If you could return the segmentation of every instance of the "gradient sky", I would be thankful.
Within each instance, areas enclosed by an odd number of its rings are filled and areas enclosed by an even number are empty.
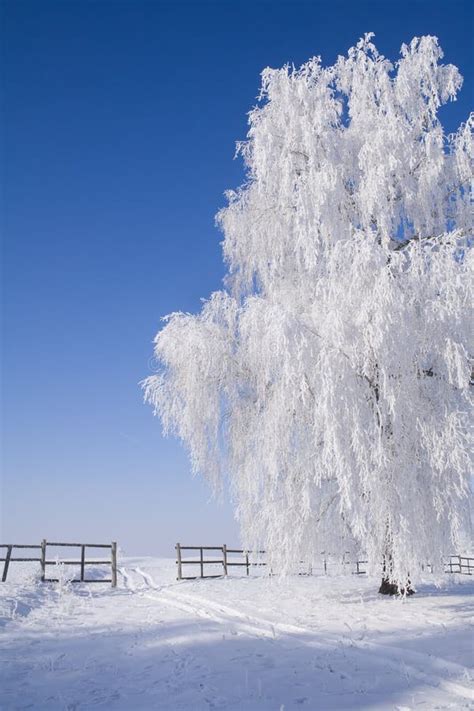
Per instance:
[[[235,141],[246,137],[246,112],[255,104],[262,68],[301,63],[317,53],[330,64],[368,31],[375,31],[378,50],[395,60],[401,44],[420,34],[438,35],[447,61],[458,65],[466,81],[459,100],[441,110],[447,131],[454,130],[472,108],[472,13],[469,2],[219,2],[93,2],[21,2],[2,2],[3,102],[2,132],[3,338],[3,461],[0,542],[35,542],[43,538],[118,541],[127,553],[172,555],[175,541],[197,544],[237,543],[239,538],[229,503],[212,502],[205,482],[191,477],[187,458],[178,442],[161,438],[160,425],[143,401],[138,382],[151,373],[152,339],[160,325],[160,317],[174,310],[198,311],[201,299],[220,287],[224,272],[214,214],[224,203],[223,190],[238,186],[243,180],[242,162],[233,160]]]

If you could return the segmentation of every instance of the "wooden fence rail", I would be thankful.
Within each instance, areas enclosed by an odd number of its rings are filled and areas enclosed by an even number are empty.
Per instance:
[[[229,574],[229,568],[236,567],[245,567],[247,576],[250,574],[251,567],[261,566],[265,566],[266,562],[260,562],[254,563],[250,561],[250,556],[253,552],[240,549],[228,548],[226,544],[219,546],[184,546],[177,542],[176,547],[176,561],[178,569],[178,580],[190,580],[198,578],[217,578]],[[183,576],[183,565],[190,565],[199,566],[200,574],[193,576]],[[217,565],[222,565],[222,573],[214,574],[205,574],[205,565]],[[199,551],[199,557],[197,560],[183,559],[182,551]],[[204,551],[219,551],[223,556],[211,559],[204,558]],[[238,554],[245,559],[238,561],[232,559],[232,554]],[[265,551],[258,551],[257,554],[263,554]]]
[[[219,546],[184,546],[177,542],[176,547],[177,580],[194,580],[198,578],[216,578],[228,575],[232,566],[245,566],[247,577],[253,567],[266,566],[265,561],[252,562],[249,557],[253,552],[240,549],[228,548],[226,544]],[[445,562],[445,573],[455,573],[469,575],[474,575],[474,558],[456,555],[452,555]],[[366,575],[368,560],[350,560],[345,553],[342,560],[343,567],[353,567],[352,574],[357,575]],[[182,571],[184,565],[199,566],[199,575],[185,576]],[[222,573],[205,574],[205,565],[222,565]],[[199,557],[195,559],[183,559],[183,551],[199,551]],[[222,556],[209,559],[204,557],[204,551],[218,551]],[[329,558],[324,557],[321,562],[324,574],[328,573]],[[242,561],[235,561],[227,554],[239,554],[245,559]],[[313,575],[313,567],[309,566],[305,572],[300,572],[300,575]],[[432,566],[427,564],[426,568],[432,572]],[[258,555],[264,555],[266,551],[258,551]],[[304,561],[300,561],[300,565],[304,565]]]
[[[5,558],[0,558],[0,562],[4,562],[2,582],[6,582],[9,567],[11,562],[39,562],[41,569],[41,582],[59,582],[59,579],[46,577],[47,566],[60,564],[65,565],[80,565],[80,576],[69,581],[72,583],[110,583],[113,588],[117,586],[117,543],[113,542],[109,544],[52,542],[43,539],[40,545],[0,544],[0,548],[7,548]],[[80,548],[80,558],[76,560],[55,559],[47,560],[47,547]],[[106,579],[96,579],[86,578],[85,569],[89,565],[106,565],[111,567],[111,577]],[[110,558],[102,560],[86,560],[86,548],[103,549],[110,549]],[[12,553],[15,548],[22,549],[36,549],[40,551],[40,557],[12,557]]]
[[[474,575],[474,558],[464,556],[452,555],[449,559],[445,564],[445,573],[454,573],[470,575]]]
[[[39,558],[25,557],[12,557],[13,549],[41,549],[41,545],[36,545],[4,544],[0,544],[0,548],[7,548],[6,554],[4,558],[0,558],[0,562],[4,562],[4,565],[2,577],[2,582],[6,582],[9,566],[11,562],[39,562],[42,560]]]

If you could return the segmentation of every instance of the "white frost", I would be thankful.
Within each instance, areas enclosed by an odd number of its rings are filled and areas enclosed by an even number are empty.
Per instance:
[[[440,568],[442,556],[458,550],[466,526],[469,465],[467,431],[469,384],[469,334],[470,194],[473,117],[447,138],[436,115],[440,105],[455,98],[462,80],[455,66],[439,64],[443,54],[435,37],[414,38],[395,65],[380,55],[368,35],[329,68],[316,57],[299,68],[266,69],[262,75],[261,104],[250,113],[248,140],[239,146],[247,167],[247,183],[228,195],[228,206],[217,215],[225,237],[222,250],[229,269],[225,290],[213,294],[197,316],[175,312],[157,336],[155,352],[163,369],[144,383],[146,396],[162,419],[165,430],[177,434],[188,447],[194,469],[206,475],[217,492],[228,475],[245,547],[265,547],[276,568],[288,570],[303,557],[309,561],[322,550],[340,554],[350,546],[364,548],[374,570],[386,555],[391,561],[390,578],[400,583],[417,579],[424,562]]]

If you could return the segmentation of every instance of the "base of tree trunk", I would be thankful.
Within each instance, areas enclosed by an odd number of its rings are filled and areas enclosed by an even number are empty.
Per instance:
[[[415,594],[415,590],[411,589],[409,581],[406,588],[401,588],[396,584],[390,582],[387,578],[383,578],[382,582],[378,592],[385,595],[402,595],[407,596]]]

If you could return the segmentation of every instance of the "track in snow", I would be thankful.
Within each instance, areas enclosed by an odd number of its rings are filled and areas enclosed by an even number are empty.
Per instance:
[[[373,666],[388,665],[396,672],[407,677],[411,677],[428,686],[441,689],[460,698],[474,701],[474,689],[456,681],[460,678],[470,680],[470,670],[462,665],[428,654],[368,640],[356,641],[350,637],[324,634],[315,639],[315,631],[302,626],[269,620],[208,599],[198,595],[184,593],[178,589],[180,585],[175,583],[161,588],[150,575],[137,566],[132,572],[141,576],[142,583],[138,588],[132,581],[132,577],[125,569],[121,570],[127,587],[141,596],[161,603],[185,613],[197,619],[207,619],[236,634],[272,639],[278,638],[280,643],[305,645],[324,653],[328,646],[343,649],[353,657],[368,661]],[[440,678],[423,670],[428,666],[442,674],[450,673],[456,680]]]

